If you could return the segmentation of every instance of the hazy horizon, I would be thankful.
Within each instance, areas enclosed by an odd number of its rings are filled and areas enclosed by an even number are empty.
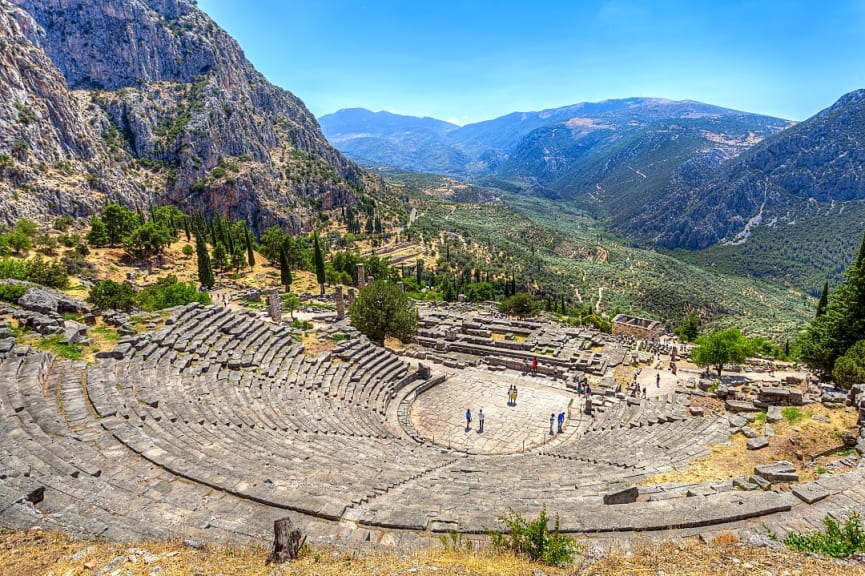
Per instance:
[[[334,0],[288,4],[278,0],[252,0],[243,4],[230,0],[199,0],[199,6],[238,41],[250,60],[272,82],[298,95],[317,117],[350,107],[444,120],[461,125],[495,118],[516,111],[533,111],[618,98],[647,97],[697,101],[733,109],[801,121],[834,103],[842,94],[865,86],[865,61],[859,57],[865,41],[865,1],[847,0],[816,5],[807,1],[775,2],[696,3],[679,0],[645,4],[620,0],[565,2],[530,5],[512,0],[455,1],[419,4],[387,0],[368,3]]]

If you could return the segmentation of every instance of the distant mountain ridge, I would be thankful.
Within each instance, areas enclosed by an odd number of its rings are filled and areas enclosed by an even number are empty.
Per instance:
[[[800,123],[688,101],[636,98],[570,106],[539,112],[509,114],[493,120],[456,128],[436,137],[433,153],[417,165],[393,152],[386,159],[376,155],[376,145],[389,137],[383,132],[365,142],[364,157],[410,169],[437,170],[500,188],[575,203],[639,245],[704,251],[688,256],[689,260],[722,267],[730,273],[772,277],[814,292],[826,278],[835,281],[848,264],[865,227],[865,90],[857,90],[843,96],[829,108]],[[429,159],[443,156],[443,150],[459,152],[466,161],[458,166],[437,164]]]

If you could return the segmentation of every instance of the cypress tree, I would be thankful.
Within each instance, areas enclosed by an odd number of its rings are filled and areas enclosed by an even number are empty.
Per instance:
[[[281,283],[285,286],[286,292],[290,292],[290,286],[293,280],[287,254],[284,245],[280,250],[279,258],[280,262],[280,277]]]
[[[865,335],[865,236],[856,259],[845,272],[845,280],[828,298],[828,302],[822,314],[815,317],[802,335],[800,341],[802,359],[813,368],[825,376],[832,374],[835,361],[842,356],[858,341]]]
[[[196,236],[196,249],[197,259],[198,277],[200,284],[207,287],[211,287],[215,284],[215,280],[212,268],[210,257],[204,239],[200,236]]]
[[[253,245],[248,228],[244,226],[244,233],[246,245],[247,253],[247,260],[250,267],[254,267],[255,261],[253,249]]]
[[[823,288],[817,307],[816,311],[815,318],[818,318],[825,314],[826,308],[828,304],[828,281],[825,281]]]
[[[320,286],[320,294],[324,296],[324,287],[326,279],[324,258],[321,249],[317,232],[314,232],[314,250],[313,259],[317,281]]]

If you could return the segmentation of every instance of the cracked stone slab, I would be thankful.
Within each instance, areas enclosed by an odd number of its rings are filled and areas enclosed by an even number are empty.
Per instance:
[[[811,482],[813,483],[798,484],[793,486],[791,490],[793,494],[807,504],[812,504],[821,500],[829,496],[829,491],[818,484]]]

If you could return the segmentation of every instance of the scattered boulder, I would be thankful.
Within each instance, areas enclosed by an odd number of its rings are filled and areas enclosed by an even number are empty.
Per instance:
[[[750,439],[757,438],[758,436],[757,432],[755,430],[748,426],[744,426],[740,430],[745,437]]]
[[[741,428],[747,425],[748,421],[740,415],[734,414],[728,414],[728,421],[731,427],[736,428]]]
[[[63,330],[63,343],[73,345],[81,343],[86,339],[88,329],[86,325],[71,321],[65,321],[65,326]]]
[[[728,399],[725,403],[726,410],[729,412],[755,412],[760,411],[752,402],[748,401],[734,400]]]
[[[764,448],[769,445],[768,438],[761,436],[762,437],[752,438],[748,440],[746,446],[748,450],[756,450]]]
[[[787,461],[780,461],[770,464],[756,466],[754,474],[763,478],[768,481],[773,483],[782,482],[798,482],[799,476],[795,468],[791,462]]]
[[[769,406],[767,410],[766,421],[770,423],[778,422],[784,418],[781,411],[781,407],[773,405],[774,406]]]
[[[18,305],[25,310],[45,314],[58,311],[58,298],[42,289],[36,288],[29,288],[18,300]]]

